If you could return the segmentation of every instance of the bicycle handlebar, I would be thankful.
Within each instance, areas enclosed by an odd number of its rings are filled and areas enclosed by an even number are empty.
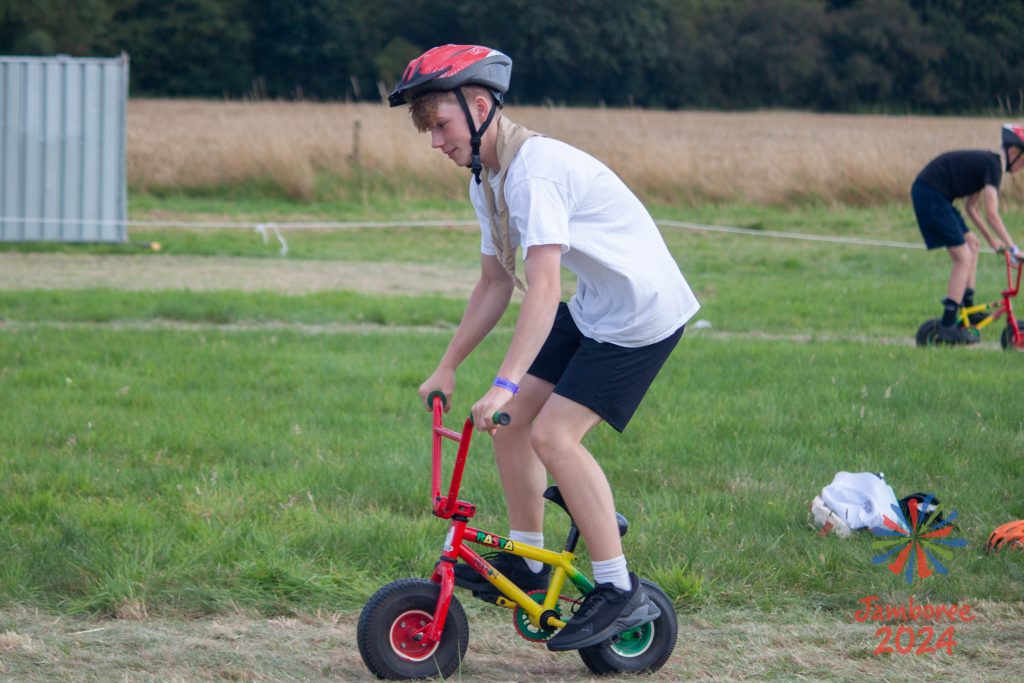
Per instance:
[[[439,391],[433,391],[427,396],[433,413],[433,423],[431,488],[434,511],[435,515],[449,519],[458,506],[462,504],[457,498],[462,478],[463,471],[473,430],[472,416],[467,417],[461,432],[456,432],[443,427],[443,416],[444,394]],[[442,443],[445,438],[456,441],[459,446],[449,484],[448,496],[441,497]],[[507,412],[497,411],[491,418],[496,425],[508,425],[511,421],[511,416]]]
[[[429,408],[433,409],[435,397],[441,399],[441,407],[444,408],[447,404],[447,400],[444,393],[439,390],[433,390],[428,395],[426,402]],[[511,417],[509,413],[502,411],[496,411],[492,417],[492,422],[497,425],[506,426],[511,423]],[[472,416],[469,417],[471,424],[472,422]]]

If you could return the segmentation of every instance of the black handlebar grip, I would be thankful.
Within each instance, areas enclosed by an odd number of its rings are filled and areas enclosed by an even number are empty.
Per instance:
[[[442,407],[446,407],[447,400],[444,393],[439,390],[434,390],[429,393],[426,401],[428,408],[433,409],[433,399],[436,397],[440,397],[442,402]]]
[[[498,411],[493,414],[492,421],[495,425],[505,426],[511,423],[511,417],[507,412]],[[471,424],[475,424],[473,421],[472,414],[468,418]]]

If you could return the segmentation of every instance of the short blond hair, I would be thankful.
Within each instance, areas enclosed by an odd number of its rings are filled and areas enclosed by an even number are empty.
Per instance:
[[[456,103],[457,99],[454,90],[444,90],[442,91],[429,91],[414,97],[410,105],[410,116],[415,126],[419,132],[428,132],[436,125],[437,111],[440,104],[446,102]],[[479,96],[490,97],[493,103],[493,97],[486,87],[471,84],[460,87],[468,102]],[[492,106],[498,106],[495,101]]]

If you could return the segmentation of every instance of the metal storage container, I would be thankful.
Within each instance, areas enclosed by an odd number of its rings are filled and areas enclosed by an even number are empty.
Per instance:
[[[125,53],[116,58],[26,57],[0,57],[0,241],[118,242],[126,239],[127,200],[126,181],[126,110],[129,76],[129,57]]]

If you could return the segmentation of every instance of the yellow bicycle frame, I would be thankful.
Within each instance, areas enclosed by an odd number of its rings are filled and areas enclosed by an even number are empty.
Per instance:
[[[539,628],[552,629],[564,627],[566,622],[551,616],[547,617],[546,624],[539,623],[545,613],[555,609],[562,589],[567,580],[586,594],[595,588],[589,579],[572,565],[575,555],[567,550],[556,552],[509,539],[467,526],[453,519],[452,529],[459,533],[458,527],[462,526],[458,555],[503,594],[497,601],[497,605],[512,609],[519,607],[527,613],[532,625]],[[544,602],[538,603],[473,550],[465,543],[473,543],[495,548],[507,553],[528,559],[539,561],[553,568]]]

